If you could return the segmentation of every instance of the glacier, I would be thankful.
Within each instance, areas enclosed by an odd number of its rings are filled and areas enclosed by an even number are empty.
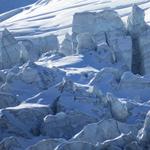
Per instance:
[[[150,150],[150,100],[150,71],[149,67],[150,27],[150,4],[149,0],[119,0],[83,0],[40,0],[31,5],[23,7],[16,6],[16,9],[0,14],[0,150]]]

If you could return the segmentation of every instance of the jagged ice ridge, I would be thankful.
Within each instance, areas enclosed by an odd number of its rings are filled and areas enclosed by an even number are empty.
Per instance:
[[[54,34],[48,34],[44,36],[26,36],[19,38],[5,28],[0,32],[0,150],[50,150],[121,150],[145,150],[150,149],[150,135],[149,131],[150,121],[150,105],[149,101],[150,95],[149,91],[150,87],[149,50],[150,44],[149,35],[150,37],[150,26],[146,23],[145,18],[144,10],[134,4],[125,24],[117,12],[112,9],[105,9],[99,12],[95,11],[94,12],[88,11],[75,13],[73,17],[72,29],[72,33],[66,33],[65,37],[62,41]],[[0,16],[0,19],[7,19],[0,24],[9,22],[9,12]],[[48,5],[49,1],[38,1],[35,5],[39,4],[44,6]],[[55,1],[49,2],[53,4]]]

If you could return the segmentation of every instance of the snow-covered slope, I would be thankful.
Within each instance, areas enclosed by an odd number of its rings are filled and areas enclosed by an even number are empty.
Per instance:
[[[150,28],[149,24],[150,4],[150,0],[47,0],[40,0],[32,5],[13,10],[0,15],[0,47],[0,150],[84,150],[150,150],[150,91]]]
[[[70,30],[71,33],[71,28],[72,24],[73,14],[77,12],[90,11],[100,11],[104,9],[108,9],[111,8],[117,11],[123,17],[127,16],[131,10],[131,6],[135,3],[142,7],[143,9],[147,10],[146,12],[147,16],[146,17],[146,21],[149,22],[150,20],[149,13],[150,1],[148,0],[95,0],[67,0],[69,1],[63,0],[40,0],[27,10],[24,10],[19,13],[16,11],[17,14],[14,13],[14,16],[0,23],[0,27],[6,27],[16,35],[17,37],[24,36],[28,37],[29,36],[43,36],[46,34],[54,33],[60,36],[60,37]],[[8,14],[0,15],[0,20],[5,16],[9,16],[9,12]],[[11,15],[13,13],[11,12],[10,12]]]

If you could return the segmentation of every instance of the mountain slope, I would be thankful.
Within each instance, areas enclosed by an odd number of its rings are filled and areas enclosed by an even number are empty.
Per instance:
[[[148,11],[145,13],[148,14],[150,6],[150,1],[148,0],[131,0],[133,1],[128,0],[124,1],[124,0],[84,0],[75,0],[77,1],[71,0],[68,1],[64,0],[41,0],[36,3],[26,10],[22,10],[19,13],[15,14],[8,19],[7,19],[0,23],[0,28],[6,27],[11,31],[18,37],[22,37],[35,36],[43,36],[41,35],[53,33],[59,35],[59,37],[63,36],[65,33],[71,31],[72,21],[73,14],[77,12],[90,11],[100,11],[104,9],[107,9],[111,8],[117,11],[124,19],[126,15],[128,15],[131,10],[131,7],[133,3],[139,4],[139,6]],[[150,20],[150,18],[146,15],[146,20],[148,23]],[[0,19],[3,17],[6,15],[2,15]],[[7,13],[6,16],[8,15]]]

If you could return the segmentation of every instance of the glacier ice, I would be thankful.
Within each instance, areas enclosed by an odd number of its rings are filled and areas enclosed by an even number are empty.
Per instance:
[[[58,51],[59,47],[59,42],[57,36],[53,34],[48,35],[42,36],[30,38],[27,40],[31,40],[30,41],[33,47],[32,46],[32,50],[36,50],[36,52],[38,55],[39,56],[44,53],[50,51],[54,51],[54,52]],[[31,50],[30,52],[32,52]]]
[[[6,72],[6,79],[1,86],[1,91],[3,92],[10,93],[13,95],[17,95],[17,97],[20,101],[20,99],[26,100],[24,99],[34,96],[35,93],[36,95],[36,92],[40,92],[41,90],[45,90],[54,85],[60,82],[65,74],[64,72],[59,69],[55,67],[52,67],[50,70],[49,68],[38,65],[37,64],[30,61],[21,66],[19,69],[13,68],[12,67],[11,71]],[[17,87],[19,84],[20,89],[19,91]],[[22,89],[25,88],[26,90]]]
[[[102,42],[107,43],[111,50],[112,55],[113,59],[113,62],[119,61],[118,59],[122,60],[125,63],[129,70],[131,70],[132,60],[132,41],[131,37],[127,35],[127,30],[126,32],[125,26],[119,16],[115,11],[111,10],[106,10],[99,13],[87,12],[80,13],[76,13],[73,18],[73,25],[72,29],[73,35],[72,33],[74,49],[75,48],[76,48],[78,53],[79,53],[79,51],[88,49],[89,50],[96,50]]]
[[[143,10],[139,7],[137,5],[133,5],[131,14],[129,16],[127,22],[127,30],[131,36],[132,38],[133,45],[132,60],[132,69],[133,73],[142,74],[149,73],[144,71],[147,68],[143,67],[146,65],[144,61],[145,61],[145,58],[143,58],[143,52],[145,48],[141,48],[144,46],[140,41],[139,43],[142,34],[144,33],[142,32],[147,32],[148,27],[144,19],[145,19],[145,15],[144,10]]]
[[[77,52],[78,54],[82,53],[80,54],[85,53],[86,53],[87,50],[89,53],[90,50],[94,50],[92,51],[96,50],[96,45],[93,38],[92,37],[89,33],[81,33],[77,35]]]
[[[65,36],[65,38],[62,42],[60,48],[60,50],[59,51],[64,54],[66,55],[70,55],[74,54],[73,47],[72,36],[71,35],[67,33]]]
[[[145,22],[144,11],[139,7],[134,4],[126,22],[116,13],[121,11],[121,7],[114,6],[118,8],[117,12],[112,9],[108,8],[100,11],[83,11],[75,13],[73,17],[72,28],[72,32],[68,32],[63,39],[55,34],[63,29],[62,37],[68,26],[62,26],[56,22],[51,23],[54,28],[47,28],[46,23],[44,29],[48,32],[45,34],[41,34],[41,29],[38,30],[39,35],[34,35],[32,29],[26,32],[27,36],[23,36],[23,33],[12,34],[6,29],[0,32],[0,149],[26,150],[74,150],[78,149],[95,150],[101,149],[116,150],[144,150],[149,149],[149,125],[150,95],[149,90],[150,86],[149,63],[149,49],[150,43],[149,41],[150,29],[149,25]],[[49,2],[45,0],[38,3],[45,7]],[[0,20],[9,17],[10,13],[0,16]],[[50,33],[56,26],[61,29],[50,34]],[[60,1],[51,1],[52,3],[57,2],[62,2]],[[36,5],[34,10],[39,8]],[[67,23],[64,16],[64,22]]]
[[[144,10],[143,10],[139,7],[137,5],[133,5],[131,14],[129,16],[127,22],[127,29],[130,34],[135,38],[140,35],[143,31],[145,31],[147,27],[146,23],[144,19],[145,19],[145,15]]]
[[[66,142],[66,140],[64,139],[46,139],[42,140],[39,142],[27,148],[26,150],[42,150],[40,149],[45,150],[51,150],[49,149],[53,150],[54,149],[59,145]]]
[[[149,50],[150,42],[149,38],[150,30],[149,28],[147,31],[142,32],[141,36],[139,38],[139,47],[141,55],[141,59],[142,73],[144,74],[148,74],[150,73],[149,68]]]
[[[72,142],[64,143],[56,147],[55,150],[76,150],[74,149],[83,150],[83,149],[90,150],[96,150],[96,147],[93,145],[89,143],[77,141],[78,142]]]
[[[148,147],[150,146],[149,143],[149,139],[150,135],[149,130],[150,126],[149,128],[150,120],[150,112],[148,112],[145,119],[143,127],[139,132],[138,137],[140,141],[143,145],[143,146]]]
[[[110,110],[112,114],[113,118],[115,118],[117,120],[124,121],[128,118],[129,114],[129,109],[128,111],[127,103],[125,101],[121,100],[120,100],[116,98],[112,95],[111,94],[107,94],[108,102],[108,103],[110,106]]]
[[[22,146],[16,137],[12,136],[10,137],[4,138],[0,143],[0,149],[3,150],[7,150],[12,149],[10,150],[15,150],[19,149],[19,150],[23,148]]]
[[[133,130],[135,130],[131,126],[117,121],[112,119],[107,119],[109,120],[103,120],[97,123],[90,124],[84,127],[83,130],[82,130],[71,139],[74,141],[82,141],[90,143],[94,145],[98,143],[101,143],[107,140],[112,139],[118,137],[121,133],[125,133],[126,134]]]
[[[81,113],[75,112],[70,112],[67,114],[61,112],[54,115],[49,115],[44,118],[44,122],[41,128],[41,132],[42,134],[50,137],[51,138],[63,138],[68,139],[70,138],[77,133],[87,124],[91,123],[96,122],[96,119],[93,118],[87,115]]]
[[[17,97],[9,93],[1,92],[0,95],[1,100],[0,101],[0,109],[8,107],[16,106],[20,103],[18,99],[17,101]]]
[[[6,29],[4,29],[0,34],[0,68],[3,69],[10,68],[14,66],[15,65],[22,64],[28,60],[28,53],[26,49],[23,44],[17,41],[10,32]]]
[[[99,145],[100,149],[105,150],[115,150],[113,149],[117,150],[120,149],[120,150],[125,147],[127,147],[125,146],[131,143],[131,142],[136,141],[136,140],[135,136],[130,133],[126,134],[124,134],[122,133],[121,135],[113,139],[104,141],[103,143]]]
[[[15,107],[8,107],[1,110],[0,115],[0,134],[1,138],[8,137],[9,134],[13,133],[13,135],[25,137],[30,137],[33,135],[35,136],[39,134],[40,133],[39,129],[43,118],[48,114],[51,113],[51,109],[47,106],[46,105],[34,104],[21,104]]]
[[[100,61],[107,63],[111,63],[112,64],[116,62],[116,55],[114,51],[110,48],[106,42],[103,42],[97,45],[97,49],[96,50],[99,55],[100,59]]]
[[[120,32],[125,32],[125,28],[121,19],[117,13],[115,11],[111,10],[104,10],[104,11],[97,13],[93,12],[89,12],[77,13],[74,15],[73,21],[73,25],[72,29],[73,33],[77,34],[82,33],[88,32],[94,35],[98,33],[109,32],[113,31],[120,30]],[[94,26],[95,28],[92,27]]]

